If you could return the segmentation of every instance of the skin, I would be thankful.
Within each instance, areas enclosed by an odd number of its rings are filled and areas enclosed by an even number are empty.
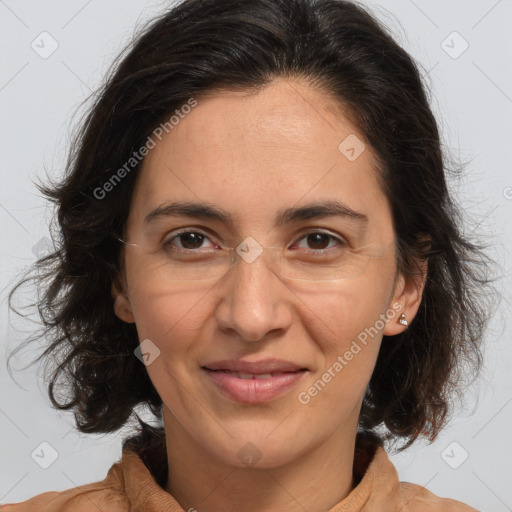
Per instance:
[[[419,307],[424,281],[407,282],[396,272],[394,244],[380,258],[373,258],[360,276],[339,282],[291,283],[270,271],[263,256],[248,264],[242,260],[219,281],[175,283],[166,278],[164,250],[159,245],[167,234],[184,227],[209,229],[212,236],[205,243],[208,248],[222,242],[233,247],[250,235],[263,246],[295,247],[303,228],[343,235],[348,221],[326,217],[273,228],[275,215],[278,209],[334,198],[369,217],[364,239],[383,246],[395,240],[390,206],[377,181],[376,160],[369,146],[355,161],[349,161],[337,148],[349,134],[362,135],[333,100],[299,80],[277,79],[258,93],[220,92],[198,99],[198,104],[146,157],[135,188],[126,228],[124,259],[124,273],[112,285],[115,312],[124,322],[135,322],[140,340],[150,339],[161,352],[146,369],[162,400],[170,470],[166,488],[186,510],[194,508],[201,512],[228,511],[327,511],[350,493],[357,423],[362,399],[374,368],[383,335],[394,336],[406,328],[397,322],[402,311],[411,322]],[[270,357],[281,358],[309,368],[297,387],[271,402],[243,405],[222,395],[200,368],[205,362],[233,358],[255,361]],[[165,219],[151,226],[152,235],[145,234],[144,216],[155,207],[174,200],[206,201],[228,211],[234,218],[233,228],[218,221],[181,217]],[[350,362],[305,406],[297,398],[298,392],[308,390],[366,328],[375,325],[380,316],[393,308],[393,303],[401,308]],[[250,467],[237,454],[250,442],[257,448],[260,459]],[[300,248],[308,247],[303,237]]]

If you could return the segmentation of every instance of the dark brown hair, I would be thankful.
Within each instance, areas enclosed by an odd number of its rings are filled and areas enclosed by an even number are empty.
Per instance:
[[[454,392],[461,389],[460,377],[476,375],[482,363],[481,342],[489,316],[486,264],[491,263],[482,246],[471,241],[463,234],[461,213],[446,187],[450,171],[456,177],[463,166],[449,168],[418,65],[394,40],[385,27],[357,2],[338,0],[184,0],[148,24],[113,65],[74,138],[65,175],[58,184],[38,185],[40,191],[56,205],[58,235],[54,237],[55,251],[36,262],[30,274],[12,290],[8,300],[21,284],[34,279],[39,289],[38,308],[48,345],[40,357],[50,364],[49,395],[56,408],[73,410],[78,430],[89,433],[114,432],[125,424],[136,406],[144,403],[161,420],[161,400],[134,351],[139,344],[135,324],[124,323],[114,314],[111,284],[120,271],[120,243],[140,162],[101,198],[96,194],[145,143],[153,130],[192,98],[220,90],[260,90],[277,77],[298,78],[337,100],[354,122],[377,157],[382,187],[391,204],[396,236],[398,271],[413,279],[418,274],[417,261],[428,257],[428,274],[419,311],[406,332],[390,338],[385,336],[360,414],[360,428],[375,431],[384,428],[389,439],[402,439],[408,447],[419,435],[433,440],[448,419]],[[431,238],[431,246],[424,244],[425,234]]]

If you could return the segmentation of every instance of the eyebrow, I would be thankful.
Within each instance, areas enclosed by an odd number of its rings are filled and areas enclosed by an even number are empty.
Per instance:
[[[340,217],[355,221],[362,224],[368,223],[368,217],[364,214],[356,211],[344,204],[338,201],[331,200],[322,202],[308,204],[303,206],[286,208],[278,211],[275,222],[275,227],[303,220],[308,220],[327,217]],[[186,202],[176,201],[169,203],[164,203],[147,214],[144,220],[144,224],[149,224],[163,218],[177,216],[195,217],[219,221],[233,228],[233,218],[230,213],[216,206],[206,203]]]

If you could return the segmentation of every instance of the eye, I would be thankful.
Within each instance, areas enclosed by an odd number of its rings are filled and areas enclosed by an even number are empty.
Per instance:
[[[188,251],[195,252],[199,249],[204,249],[203,243],[210,238],[205,234],[199,231],[184,230],[175,234],[163,242],[163,246],[172,250],[176,250],[179,252],[186,252]],[[178,242],[178,246],[174,245]]]
[[[329,249],[329,240],[335,241],[342,248],[347,246],[347,243],[343,240],[329,233],[323,232],[310,232],[301,238],[300,240],[305,240],[307,244],[310,244],[314,247],[307,247],[308,250],[305,252],[311,252],[313,253],[322,252],[327,249]]]
[[[163,246],[171,251],[178,252],[209,252],[219,246],[213,244],[209,247],[205,247],[203,244],[210,239],[208,235],[200,231],[184,230],[176,233],[163,242]],[[305,240],[307,244],[313,247],[305,247],[306,251],[300,251],[315,254],[324,254],[328,249],[334,247],[328,244],[333,241],[342,249],[348,245],[344,240],[329,233],[323,232],[309,232],[299,239],[300,241]]]

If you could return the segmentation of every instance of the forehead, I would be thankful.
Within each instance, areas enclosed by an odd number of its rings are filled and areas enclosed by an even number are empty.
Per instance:
[[[296,81],[277,80],[257,93],[225,91],[197,98],[197,105],[181,118],[146,157],[139,175],[130,212],[131,221],[141,223],[149,211],[160,205],[177,200],[185,200],[220,205],[240,228],[246,222],[273,221],[276,212],[284,208],[313,202],[317,199],[340,201],[357,211],[364,211],[373,223],[390,221],[388,203],[378,183],[375,157],[358,130],[343,114],[343,107],[326,95]]]

